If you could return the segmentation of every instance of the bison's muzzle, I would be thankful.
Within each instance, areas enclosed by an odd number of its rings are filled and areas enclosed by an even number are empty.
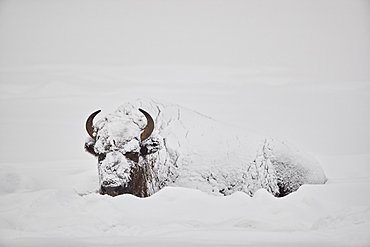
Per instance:
[[[106,194],[113,197],[119,195],[123,194],[127,194],[128,192],[128,191],[127,187],[119,186],[110,187],[108,186],[104,186],[104,182],[100,189],[100,194],[104,195]]]

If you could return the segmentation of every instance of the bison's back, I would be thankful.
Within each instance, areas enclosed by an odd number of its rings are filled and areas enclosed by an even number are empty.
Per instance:
[[[296,190],[303,183],[324,183],[326,179],[322,169],[314,158],[309,155],[299,151],[283,142],[269,138],[222,123],[183,107],[173,104],[144,99],[133,102],[121,107],[134,109],[143,108],[151,114],[155,122],[155,129],[152,135],[161,140],[162,148],[159,153],[158,160],[159,170],[163,173],[160,177],[171,177],[165,182],[172,185],[196,188],[209,193],[228,195],[236,191],[243,191],[251,195],[259,188],[265,188],[271,193],[277,196],[286,194]]]

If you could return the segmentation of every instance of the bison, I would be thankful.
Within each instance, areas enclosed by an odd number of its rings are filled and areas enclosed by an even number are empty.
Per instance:
[[[95,112],[89,116],[86,122],[86,129],[89,136],[85,143],[85,150],[97,157],[100,188],[99,193],[114,196],[127,193],[140,197],[147,197],[155,193],[165,186],[178,186],[198,189],[210,194],[221,195],[228,195],[237,191],[242,191],[252,196],[258,189],[263,188],[276,197],[282,197],[296,190],[303,184],[322,184],[326,182],[326,177],[320,165],[312,156],[298,150],[293,146],[284,141],[258,135],[214,120],[201,114],[177,105],[148,99],[141,99],[125,104],[112,113],[93,124],[94,117],[101,111]]]

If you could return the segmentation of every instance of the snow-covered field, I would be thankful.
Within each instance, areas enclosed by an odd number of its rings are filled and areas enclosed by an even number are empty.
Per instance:
[[[82,246],[91,244],[112,246],[127,243],[134,245],[177,245],[181,246],[226,245],[301,245],[321,244],[325,246],[352,245],[365,245],[370,243],[370,198],[367,193],[370,186],[370,154],[325,155],[321,154],[314,155],[322,165],[329,180],[326,185],[306,185],[290,195],[278,200],[262,189],[252,198],[240,192],[227,197],[210,196],[195,190],[179,188],[166,188],[148,199],[141,199],[128,195],[113,197],[97,195],[98,182],[96,160],[83,150],[83,143],[87,135],[84,129],[84,122],[90,112],[100,107],[104,110],[115,107],[129,99],[137,89],[144,94],[153,92],[156,96],[165,92],[145,84],[132,85],[126,77],[112,81],[110,76],[119,78],[119,71],[133,71],[132,67],[113,70],[99,69],[88,70],[81,68],[29,67],[1,70],[3,81],[1,90],[2,160],[0,168],[1,244],[5,246],[32,246],[69,245]],[[208,97],[219,97],[210,90]],[[184,98],[193,95],[191,91]],[[93,83],[98,80],[104,84]],[[319,133],[315,138],[320,141]]]
[[[163,1],[50,1],[0,1],[0,246],[290,246],[370,246],[370,240],[370,130],[370,84],[369,33],[369,4],[362,1],[320,1],[320,5],[304,0],[300,5],[286,0],[278,4],[262,5],[246,1],[215,1],[212,5],[207,1],[170,2]],[[226,123],[261,133],[285,139],[313,155],[321,164],[329,181],[323,185],[304,185],[296,192],[282,198],[275,198],[264,190],[259,190],[253,198],[240,192],[226,197],[211,196],[196,190],[181,188],[166,188],[151,197],[143,199],[127,195],[112,197],[99,195],[96,159],[84,152],[83,145],[87,135],[84,124],[89,114],[102,108],[102,115],[112,112],[122,104],[140,97],[150,97],[179,104]],[[258,40],[253,39],[250,33],[255,34]]]

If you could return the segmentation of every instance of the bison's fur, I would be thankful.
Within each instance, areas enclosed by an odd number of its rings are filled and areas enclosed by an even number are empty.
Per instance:
[[[100,186],[100,193],[114,196],[121,194],[128,193],[141,197],[148,197],[165,186],[181,186],[199,189],[211,194],[228,195],[236,191],[242,191],[252,196],[256,190],[263,188],[276,196],[283,196],[297,190],[300,185],[309,183],[314,184],[325,183],[326,179],[323,171],[317,161],[311,156],[294,148],[285,142],[270,138],[263,137],[234,127],[226,125],[192,111],[172,104],[146,99],[127,103],[111,114],[92,124],[94,116],[89,118],[86,125],[90,137],[85,143],[85,149],[98,158],[98,166]]]

